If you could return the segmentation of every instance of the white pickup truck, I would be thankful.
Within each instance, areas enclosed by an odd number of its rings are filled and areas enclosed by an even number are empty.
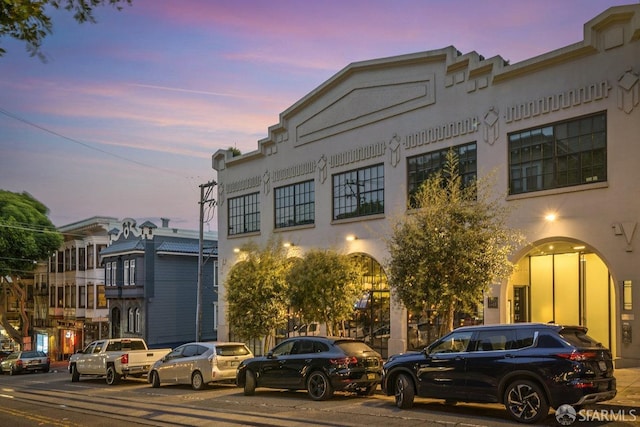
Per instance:
[[[133,338],[121,338],[119,339],[108,339],[93,341],[83,350],[78,351],[70,357],[68,367],[72,382],[78,382],[81,375],[105,376],[107,384],[114,385],[128,376],[135,377],[142,377],[146,375],[153,364],[171,351],[171,349],[149,349],[143,339]]]

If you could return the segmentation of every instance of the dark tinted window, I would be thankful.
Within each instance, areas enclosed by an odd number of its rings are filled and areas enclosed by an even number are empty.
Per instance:
[[[198,353],[198,346],[194,345],[187,345],[183,351],[183,356],[186,357],[192,357],[197,355]]]
[[[489,331],[483,331],[479,332],[477,341],[478,341],[476,349],[478,351],[490,351],[509,350],[515,347],[516,333],[512,330],[493,330]]]
[[[532,346],[533,344],[535,331],[532,329],[520,329],[516,331],[517,340],[514,349],[518,349]]]
[[[563,348],[564,346],[559,340],[552,336],[548,335],[541,335],[538,337],[538,341],[536,347],[541,348]]]
[[[219,356],[242,356],[247,355],[250,353],[247,347],[243,345],[224,345],[222,346],[216,346],[216,354]]]
[[[327,345],[323,343],[319,342],[314,342],[313,347],[313,352],[316,353],[328,351],[329,349]]]
[[[300,340],[295,344],[293,349],[292,354],[306,354],[313,353],[313,341],[307,340]]]
[[[463,331],[461,332],[454,332],[444,337],[429,348],[429,354],[442,353],[463,352],[467,350],[473,331]]]
[[[133,350],[146,350],[145,346],[143,342],[138,340],[132,341],[120,341],[110,342],[107,347],[107,351],[112,351]]]
[[[286,341],[282,343],[277,346],[272,350],[272,354],[275,356],[287,355],[292,354],[292,349],[296,341],[292,340],[288,341]]]
[[[345,354],[350,355],[356,355],[369,352],[370,353],[376,352],[363,342],[359,341],[340,341],[336,342],[336,346],[340,348]]]
[[[567,341],[571,344],[578,348],[585,347],[599,347],[602,345],[600,343],[587,335],[585,330],[581,329],[573,328],[565,328],[560,331],[560,335]]]

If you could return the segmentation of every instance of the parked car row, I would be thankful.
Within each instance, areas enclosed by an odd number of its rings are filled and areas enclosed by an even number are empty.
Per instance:
[[[149,367],[147,380],[153,388],[166,384],[189,384],[194,390],[202,390],[208,383],[231,382],[242,388],[244,395],[253,395],[258,388],[305,390],[313,401],[330,399],[336,391],[352,392],[364,396],[372,395],[379,385],[386,395],[394,396],[396,406],[401,409],[411,408],[416,396],[444,400],[448,404],[463,402],[503,404],[511,418],[521,423],[535,423],[547,416],[550,408],[557,409],[566,404],[575,408],[612,399],[616,396],[616,383],[611,352],[588,335],[585,327],[532,323],[459,327],[421,350],[392,355],[385,363],[379,354],[363,341],[350,338],[315,336],[299,336],[287,338],[263,356],[255,357],[246,345],[240,342],[191,342],[173,349]],[[0,363],[0,371],[13,374],[28,371],[49,371],[49,360],[43,352],[13,352]]]

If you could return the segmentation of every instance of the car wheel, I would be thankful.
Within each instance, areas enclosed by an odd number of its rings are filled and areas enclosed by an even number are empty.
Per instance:
[[[115,367],[112,365],[107,368],[106,375],[106,383],[109,385],[115,385],[119,383],[121,378],[121,375],[116,372]]]
[[[18,374],[17,373],[16,369],[15,371],[15,366],[10,366],[9,373],[10,376]]]
[[[195,371],[192,375],[191,382],[192,388],[195,390],[202,390],[205,386],[202,374],[200,371]]]
[[[74,382],[78,382],[80,378],[79,371],[78,373],[77,368],[75,364],[71,365],[71,381]]]
[[[409,377],[405,374],[401,374],[396,377],[395,383],[395,400],[397,408],[406,409],[411,408],[413,404],[415,393],[413,383]]]
[[[256,377],[254,372],[247,369],[245,377],[244,390],[244,395],[247,396],[254,395],[257,383]]]
[[[43,368],[42,372],[44,373],[48,373],[50,370],[50,368],[48,367],[44,367],[46,368]]]
[[[540,387],[533,382],[526,380],[516,380],[507,387],[504,398],[504,403],[508,413],[514,420],[524,423],[534,423],[547,416],[549,411],[549,406],[543,393]]]
[[[330,399],[333,395],[333,389],[330,383],[329,379],[323,372],[319,371],[313,371],[309,376],[307,380],[307,390],[309,395],[312,399],[317,401]]]
[[[157,371],[152,371],[150,375],[150,382],[153,388],[159,388],[160,386],[160,382],[159,375]]]

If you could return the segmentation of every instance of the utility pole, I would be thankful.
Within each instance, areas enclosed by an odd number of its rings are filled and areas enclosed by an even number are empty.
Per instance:
[[[217,183],[213,180],[205,184],[200,184],[200,199],[199,203],[200,207],[199,224],[199,247],[198,266],[197,289],[196,314],[196,342],[201,341],[201,329],[202,307],[202,281],[204,261],[203,260],[203,244],[204,240],[203,236],[204,218],[204,207],[206,203],[215,204],[215,199],[211,198],[213,188]]]

